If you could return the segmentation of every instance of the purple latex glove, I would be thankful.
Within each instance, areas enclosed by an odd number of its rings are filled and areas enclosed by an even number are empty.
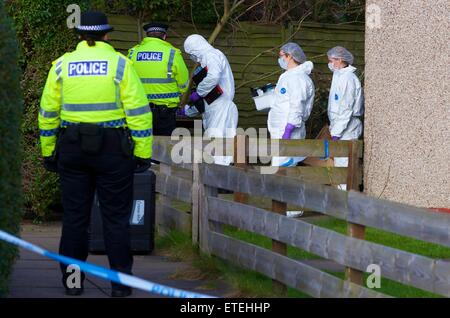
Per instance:
[[[195,103],[202,98],[202,97],[195,91],[191,93],[190,98],[190,102]]]
[[[176,115],[178,116],[182,116],[186,117],[187,116],[185,112],[185,107],[181,107],[177,110]]]
[[[292,133],[295,128],[296,127],[292,124],[288,123],[285,127],[285,129],[284,133],[282,137],[282,139],[290,139]]]
[[[337,141],[341,139],[341,137],[333,136],[332,137],[332,141]]]

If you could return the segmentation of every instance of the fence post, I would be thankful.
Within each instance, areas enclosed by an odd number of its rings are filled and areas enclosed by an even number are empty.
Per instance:
[[[171,175],[171,166],[162,162],[161,161],[159,165],[160,169],[160,173],[166,175]],[[160,202],[162,206],[171,206],[172,200],[171,198],[165,195],[161,194],[159,195],[160,199]],[[161,223],[161,226],[159,226],[159,230],[160,230],[162,234],[167,233],[171,230],[168,228],[163,227]],[[157,220],[162,218],[162,216],[157,216]]]
[[[275,213],[285,216],[287,211],[287,204],[276,200],[272,200],[272,211]],[[286,244],[276,240],[272,240],[272,251],[285,256],[287,255],[287,246]],[[284,284],[276,280],[272,280],[273,286],[273,288],[280,292],[281,293],[286,294],[287,292],[287,286]],[[286,170],[282,170],[277,173],[277,174],[285,176],[287,175],[287,171]]]
[[[210,250],[208,242],[208,239],[210,228],[216,232],[220,232],[220,225],[209,221],[208,208],[208,204],[207,200],[208,196],[216,197],[218,194],[217,188],[211,187],[204,184],[200,178],[199,183],[199,189],[198,193],[199,199],[199,245],[201,251],[207,254],[210,254]],[[199,165],[199,169],[205,169],[206,164]]]
[[[248,163],[248,159],[246,149],[248,149],[247,144],[248,146],[248,139],[247,135],[236,135],[234,138],[234,150],[233,157],[234,166],[238,168],[243,168],[245,169]],[[247,204],[248,202],[248,194],[239,192],[234,192],[234,201],[237,202]]]
[[[349,142],[348,159],[347,189],[347,191],[354,190],[359,192],[358,175],[360,170],[359,147],[360,143],[354,140]],[[365,226],[348,222],[347,227],[347,235],[359,239],[365,239]],[[346,279],[356,284],[363,285],[363,276],[364,272],[348,267],[346,269]]]
[[[192,222],[192,243],[195,244],[199,243],[199,221],[200,199],[201,201],[200,194],[200,188],[199,163],[195,161],[196,153],[199,150],[194,149],[194,159],[192,165],[192,170],[193,168],[192,174],[193,178],[192,191],[192,210],[191,214]]]

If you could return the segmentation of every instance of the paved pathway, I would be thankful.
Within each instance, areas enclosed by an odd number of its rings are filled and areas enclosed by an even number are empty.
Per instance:
[[[9,285],[10,292],[8,297],[35,298],[55,298],[66,297],[61,282],[61,278],[58,263],[52,260],[25,250],[20,250],[20,257],[14,266]],[[177,288],[217,296],[225,296],[231,289],[222,282],[210,282],[199,280],[184,280],[170,277],[176,274],[189,269],[189,264],[182,262],[174,262],[161,255],[155,254],[142,256],[137,254],[134,258],[134,266],[133,271],[134,275],[147,280]],[[24,225],[22,231],[22,238],[48,250],[57,252],[61,230],[59,223],[54,223],[43,225]],[[85,294],[80,297],[99,298],[109,297],[111,283],[88,274],[85,284]],[[107,257],[103,255],[89,255],[88,262],[108,267]],[[140,290],[134,290],[132,297],[140,298],[147,297],[160,297]]]

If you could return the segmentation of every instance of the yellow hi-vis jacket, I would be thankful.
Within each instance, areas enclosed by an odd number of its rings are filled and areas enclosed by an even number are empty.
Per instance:
[[[55,148],[57,135],[59,128],[79,123],[95,123],[105,127],[128,127],[135,145],[134,150],[134,156],[146,159],[152,156],[152,115],[143,86],[130,61],[123,55],[115,51],[113,47],[105,42],[97,41],[95,46],[89,47],[86,41],[81,41],[75,51],[65,54],[54,62],[49,73],[42,95],[38,118],[42,153],[44,157],[51,156]]]
[[[174,47],[169,43],[161,39],[152,37],[147,37],[139,44],[129,50],[128,54],[128,58],[133,61],[133,65],[142,81],[149,101],[156,105],[164,105],[170,108],[177,107],[180,101],[180,96],[187,91],[189,82],[189,72],[184,61],[180,50]]]

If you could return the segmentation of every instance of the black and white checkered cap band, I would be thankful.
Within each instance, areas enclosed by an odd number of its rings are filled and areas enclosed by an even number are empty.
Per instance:
[[[160,27],[151,27],[147,29],[146,32],[158,32],[165,33],[168,31],[164,28]]]
[[[111,29],[111,26],[108,24],[104,24],[102,25],[94,25],[84,26],[80,25],[76,27],[78,30],[87,31],[103,31]]]

